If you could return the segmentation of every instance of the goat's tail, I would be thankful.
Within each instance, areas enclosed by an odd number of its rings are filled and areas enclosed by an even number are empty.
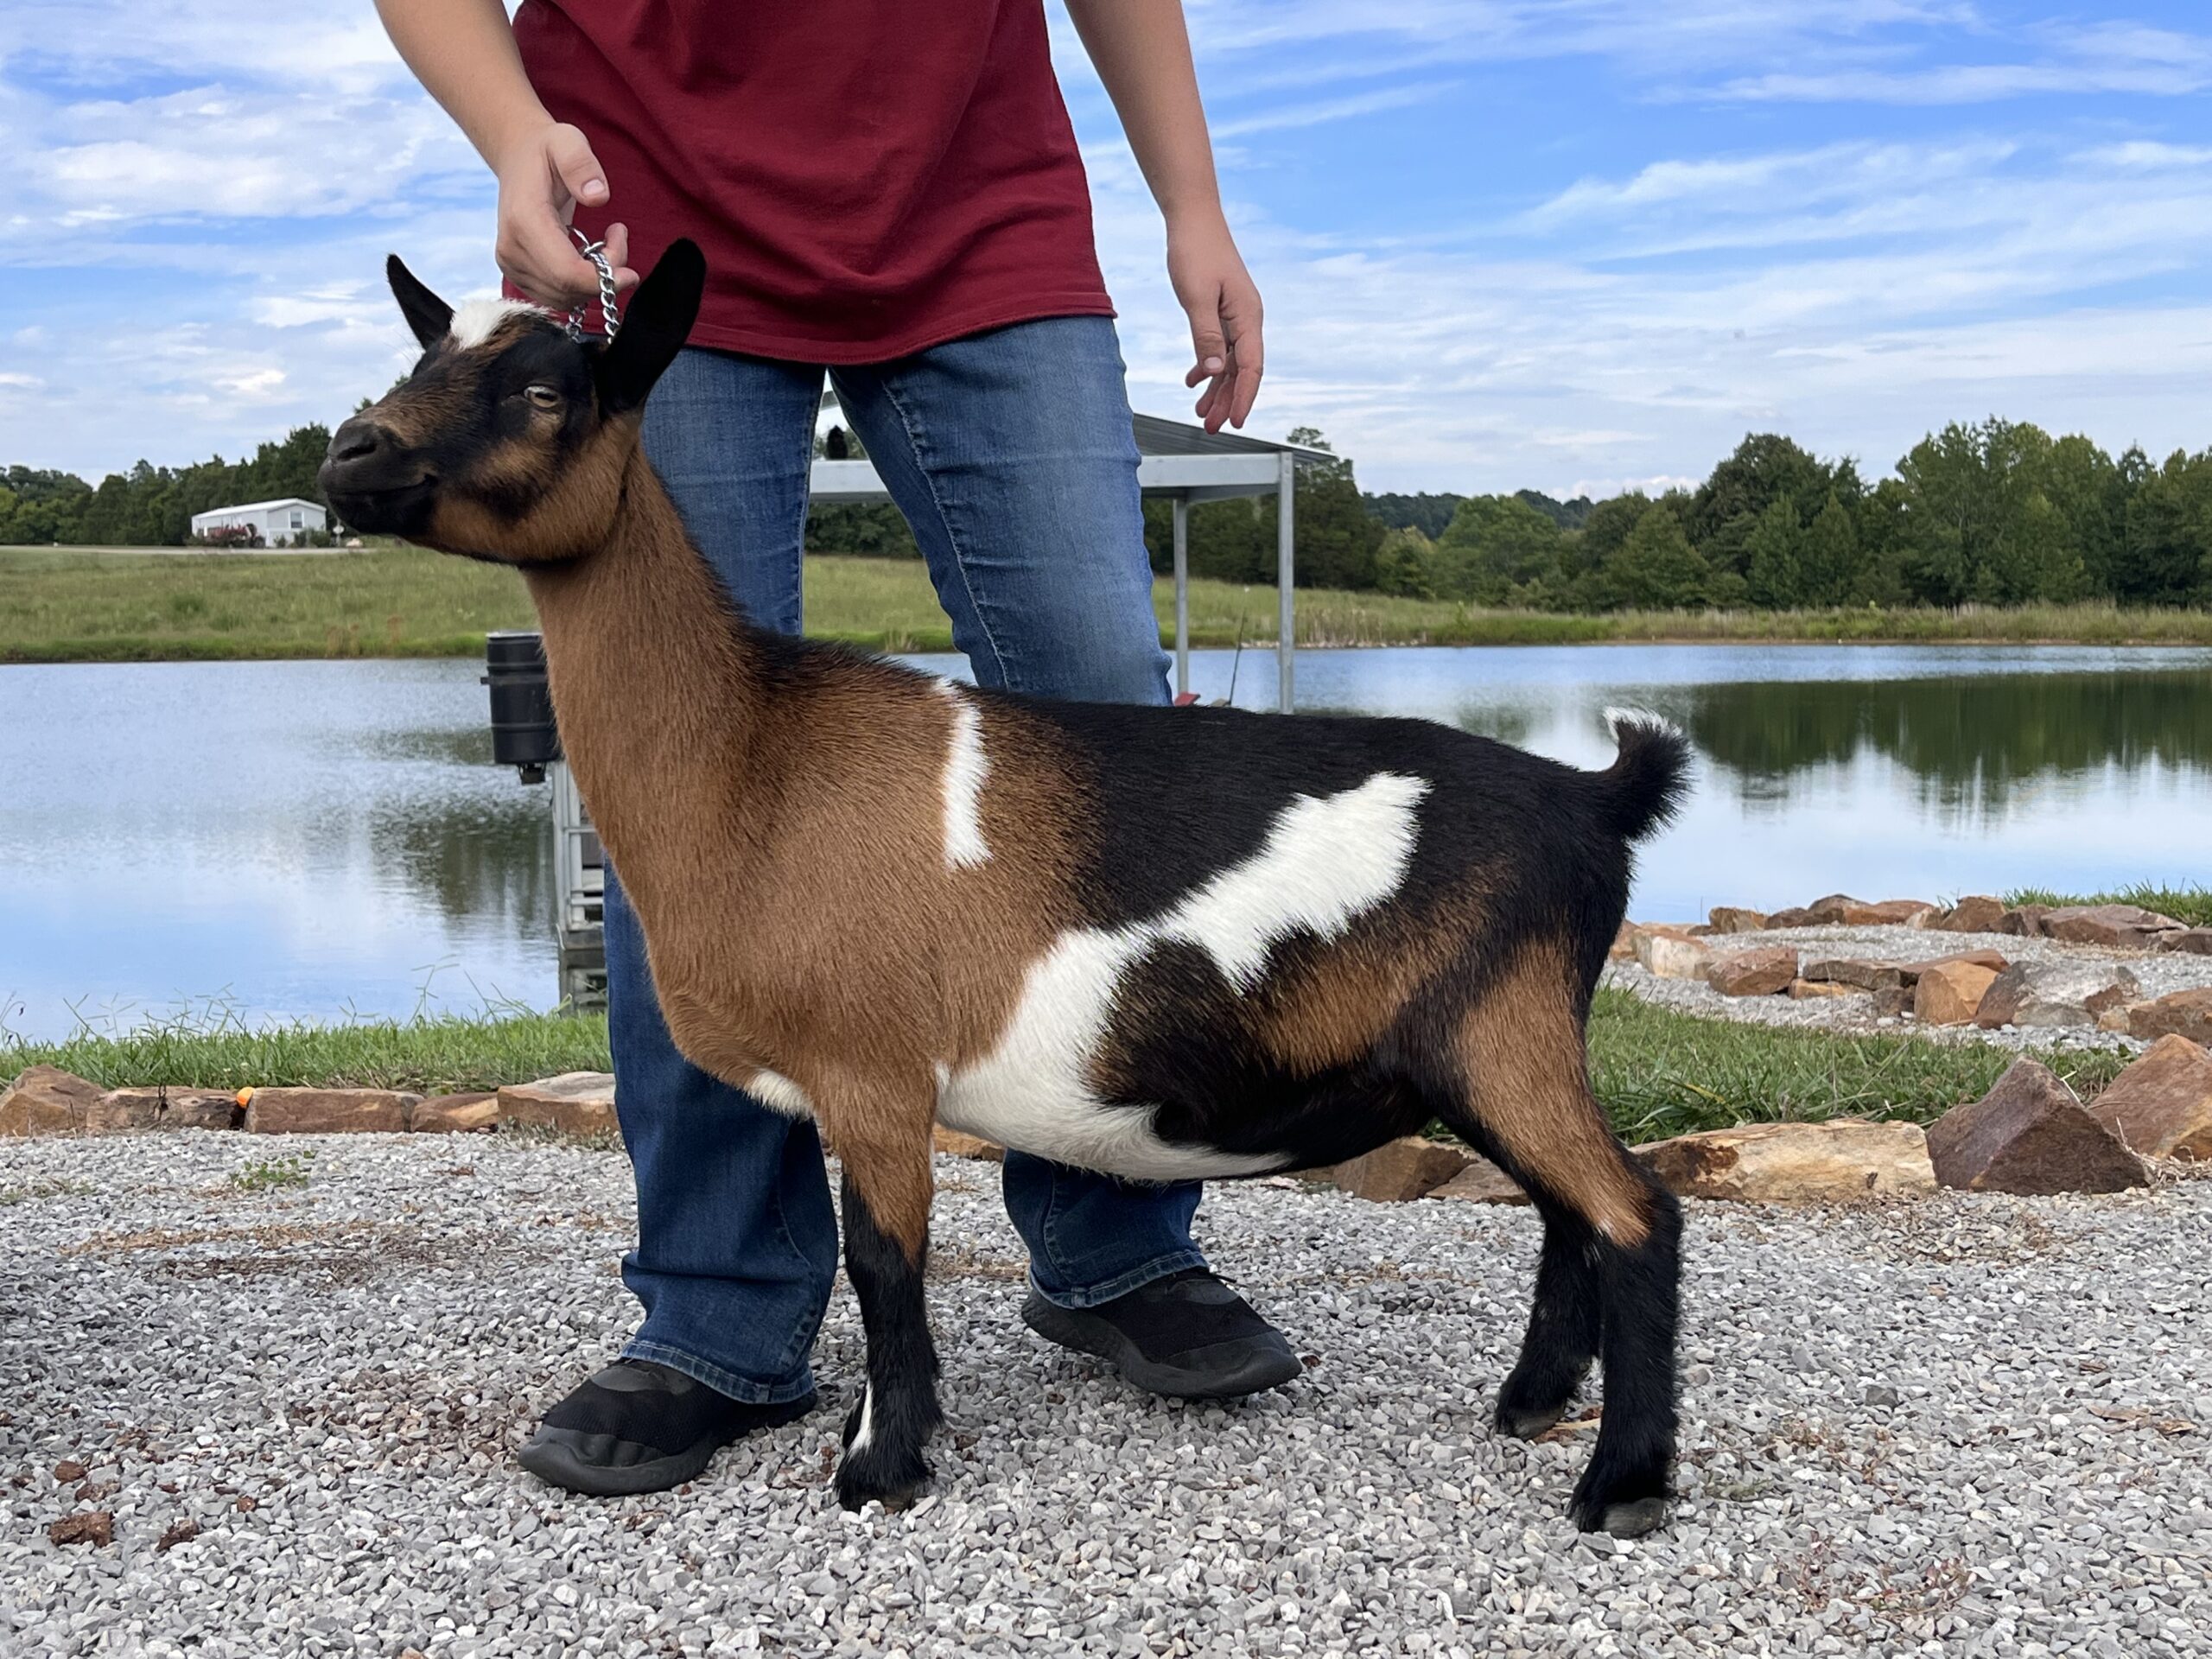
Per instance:
[[[1595,778],[1606,825],[1626,841],[1638,841],[1673,817],[1683,804],[1688,793],[1690,746],[1683,732],[1662,716],[1643,710],[1608,709],[1605,715],[1619,748],[1614,764]]]

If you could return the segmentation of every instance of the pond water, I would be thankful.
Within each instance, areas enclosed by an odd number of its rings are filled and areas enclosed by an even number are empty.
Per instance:
[[[491,766],[478,664],[447,661],[0,667],[0,1021],[22,1035],[125,1026],[181,1007],[327,1019],[554,1001],[548,793]],[[1665,712],[1689,731],[1700,756],[1694,804],[1642,857],[1634,914],[1690,918],[1714,903],[1780,906],[1839,889],[1872,898],[2212,878],[2212,650],[1719,645],[1309,651],[1297,663],[1300,707],[1415,715],[1449,721],[1586,766],[1607,760],[1602,709],[1624,703]],[[1271,652],[1195,654],[1193,689],[1259,708],[1274,696]]]

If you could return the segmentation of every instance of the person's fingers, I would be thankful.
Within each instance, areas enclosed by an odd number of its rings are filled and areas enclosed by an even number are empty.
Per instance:
[[[1228,416],[1231,424],[1241,429],[1255,404],[1264,373],[1264,351],[1262,308],[1256,290],[1248,290],[1224,305],[1224,324],[1235,360],[1233,383],[1228,392]]]
[[[639,273],[627,264],[629,251],[626,226],[620,222],[608,226],[604,239],[604,253],[613,271],[618,293],[626,292],[640,280]]]
[[[554,129],[546,142],[546,157],[556,176],[575,200],[590,207],[607,202],[610,194],[605,174],[581,130],[564,124]]]
[[[555,213],[550,205],[527,212],[511,229],[512,256],[507,257],[503,238],[502,271],[525,296],[538,303],[558,308],[569,308],[599,291],[596,267],[582,257],[569,235],[565,220]]]

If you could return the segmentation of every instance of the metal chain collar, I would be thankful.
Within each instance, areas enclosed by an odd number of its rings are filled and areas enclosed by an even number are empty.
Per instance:
[[[613,271],[604,251],[604,241],[594,242],[571,225],[568,232],[577,244],[581,255],[593,264],[598,273],[600,308],[602,315],[605,338],[611,342],[620,329],[620,319],[616,302],[616,289]],[[581,342],[584,338],[582,309],[573,309],[567,314],[566,328],[570,339]]]

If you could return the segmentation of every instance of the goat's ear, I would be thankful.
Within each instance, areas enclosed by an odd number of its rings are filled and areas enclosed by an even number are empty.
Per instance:
[[[681,238],[673,243],[630,297],[616,338],[596,357],[594,369],[602,413],[613,416],[638,407],[685,343],[701,304],[706,274],[705,257],[694,242]]]
[[[395,253],[387,258],[387,275],[392,291],[416,339],[426,350],[449,334],[453,308],[419,282]]]

